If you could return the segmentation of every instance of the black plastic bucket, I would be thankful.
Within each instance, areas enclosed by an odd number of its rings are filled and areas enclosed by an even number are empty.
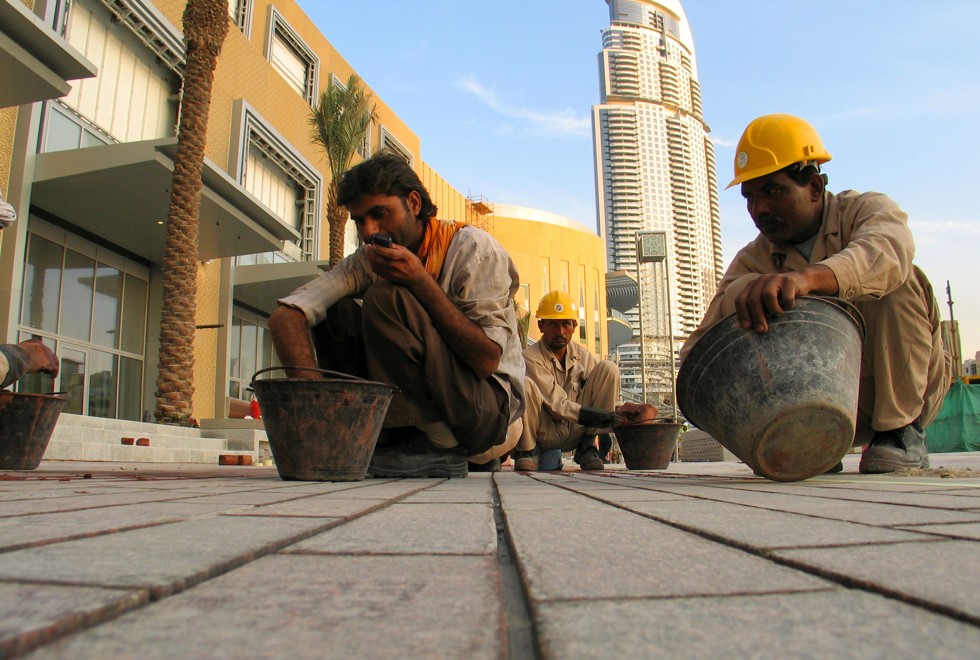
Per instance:
[[[67,399],[63,396],[26,393],[16,393],[0,389],[0,469],[32,470],[38,467]]]
[[[691,350],[680,370],[677,383],[677,401],[686,419],[709,434],[758,473],[776,481],[796,481],[826,472],[849,451],[855,435],[864,327],[860,313],[851,304],[834,298],[800,297],[793,308],[782,315],[769,317],[769,331],[763,335],[740,327],[734,314],[713,325]]]
[[[325,481],[358,481],[365,477],[389,404],[396,388],[388,384],[360,379],[346,374],[319,369],[303,368],[308,371],[318,371],[333,378],[319,379],[257,379],[259,375],[273,370],[296,369],[301,367],[270,367],[256,372],[252,378],[251,385],[258,400],[270,446],[280,477],[286,480]]]

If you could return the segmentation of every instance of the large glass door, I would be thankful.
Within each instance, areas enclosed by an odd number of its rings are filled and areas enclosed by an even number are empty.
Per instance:
[[[142,401],[149,271],[147,267],[75,236],[32,216],[25,261],[23,295],[21,301],[20,340],[38,336],[59,355],[62,371],[53,383],[49,377],[38,375],[23,379],[18,384],[18,391],[43,392],[62,391],[70,398],[64,412],[93,416],[138,421],[143,418]]]

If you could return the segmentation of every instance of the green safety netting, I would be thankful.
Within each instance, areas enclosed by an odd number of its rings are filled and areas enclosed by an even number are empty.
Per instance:
[[[935,453],[965,451],[980,451],[980,384],[969,385],[957,380],[946,395],[943,405],[937,417],[926,429],[928,450]]]

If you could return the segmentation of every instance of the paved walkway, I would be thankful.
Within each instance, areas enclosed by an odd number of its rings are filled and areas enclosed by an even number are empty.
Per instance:
[[[41,658],[358,657],[458,658],[707,657],[976,657],[980,638],[980,454],[934,455],[933,466],[958,468],[957,476],[859,476],[856,455],[845,458],[845,473],[785,485],[754,477],[744,465],[729,463],[673,464],[663,472],[472,473],[466,480],[369,480],[345,483],[287,482],[273,468],[46,462],[33,472],[0,472],[0,656],[31,652]]]

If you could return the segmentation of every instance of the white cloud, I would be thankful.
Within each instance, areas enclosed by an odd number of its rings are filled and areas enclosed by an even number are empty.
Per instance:
[[[506,117],[524,122],[524,130],[532,133],[558,136],[587,137],[591,136],[591,119],[587,116],[581,116],[571,109],[565,109],[554,111],[541,111],[511,104],[500,97],[495,91],[484,86],[471,76],[458,80],[457,87],[475,96],[489,108]],[[519,133],[511,123],[507,123],[501,132],[511,135]]]
[[[980,222],[960,221],[910,220],[909,225],[916,234],[933,234],[937,235],[948,234],[953,234],[958,237],[962,237],[966,235],[973,236],[980,236]]]

